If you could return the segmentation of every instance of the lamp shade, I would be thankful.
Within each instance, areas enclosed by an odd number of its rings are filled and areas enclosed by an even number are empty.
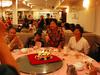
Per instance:
[[[10,0],[3,0],[1,1],[0,2],[0,7],[8,7],[12,5],[12,1]]]

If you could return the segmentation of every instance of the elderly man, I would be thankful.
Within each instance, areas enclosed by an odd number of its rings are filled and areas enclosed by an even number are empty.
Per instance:
[[[59,48],[63,48],[64,42],[65,38],[64,40],[64,33],[62,29],[58,27],[57,26],[55,22],[53,20],[50,24],[49,28],[47,30],[46,43],[47,46],[55,47]]]
[[[19,48],[23,48],[23,44],[19,38],[20,37],[16,36],[16,32],[15,28],[11,28],[8,33],[8,36],[7,34],[5,38],[7,45],[8,43],[8,47],[12,50],[17,48],[21,49]]]

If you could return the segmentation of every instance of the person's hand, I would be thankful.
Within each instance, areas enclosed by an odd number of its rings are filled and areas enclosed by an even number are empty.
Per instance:
[[[61,52],[62,48],[60,44],[58,47],[59,52]]]
[[[17,43],[16,42],[18,41],[16,36],[12,39],[11,44]]]
[[[16,44],[19,40],[17,36],[14,37],[14,41]]]
[[[50,40],[49,36],[45,36],[45,41],[48,42]]]
[[[41,46],[41,42],[36,41],[35,46],[37,46],[39,49]]]
[[[92,63],[86,62],[87,66],[86,64],[87,68],[88,70],[89,68],[89,75],[97,75],[97,71],[96,67],[94,67]]]
[[[23,48],[23,45],[21,41],[17,35],[14,39],[14,43],[16,43],[17,44],[19,49]]]
[[[89,71],[89,75],[97,75],[97,71],[95,67],[93,66]]]
[[[18,44],[18,38],[19,37],[15,36],[9,45],[11,47],[15,45],[17,42]]]
[[[59,49],[62,49],[63,46],[61,41],[58,46]]]

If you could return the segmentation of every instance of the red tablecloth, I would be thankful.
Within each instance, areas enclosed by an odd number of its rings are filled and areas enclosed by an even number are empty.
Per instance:
[[[48,63],[61,61],[61,59],[59,57],[52,55],[51,54],[52,58],[53,59],[43,60],[38,60],[35,56],[37,55],[35,54],[31,54],[29,55],[28,56],[29,62],[34,65],[35,64],[44,64]]]

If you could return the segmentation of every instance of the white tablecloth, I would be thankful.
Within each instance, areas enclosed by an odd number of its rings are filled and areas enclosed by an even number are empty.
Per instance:
[[[60,52],[58,52],[56,48],[49,48],[52,50],[52,54],[53,54],[59,57],[63,60],[63,66],[61,67],[62,68],[52,73],[46,74],[47,75],[67,75],[66,70],[67,72],[67,64],[74,64],[74,65],[78,63],[82,63],[84,66],[82,70],[77,70],[78,75],[90,75],[88,74],[89,72],[89,71],[86,67],[85,62],[89,62],[93,64],[97,69],[100,69],[100,64],[91,58],[86,55],[83,54],[75,51],[69,50],[66,52],[63,50]],[[33,48],[27,48],[26,50],[28,51],[23,53],[21,50],[14,50],[12,53],[13,57],[16,59],[21,57],[22,56],[30,54],[35,53],[38,51]],[[21,75],[29,75],[31,74],[27,74],[21,73]],[[99,75],[100,75],[99,71],[98,74]],[[43,49],[45,48],[40,48]]]

